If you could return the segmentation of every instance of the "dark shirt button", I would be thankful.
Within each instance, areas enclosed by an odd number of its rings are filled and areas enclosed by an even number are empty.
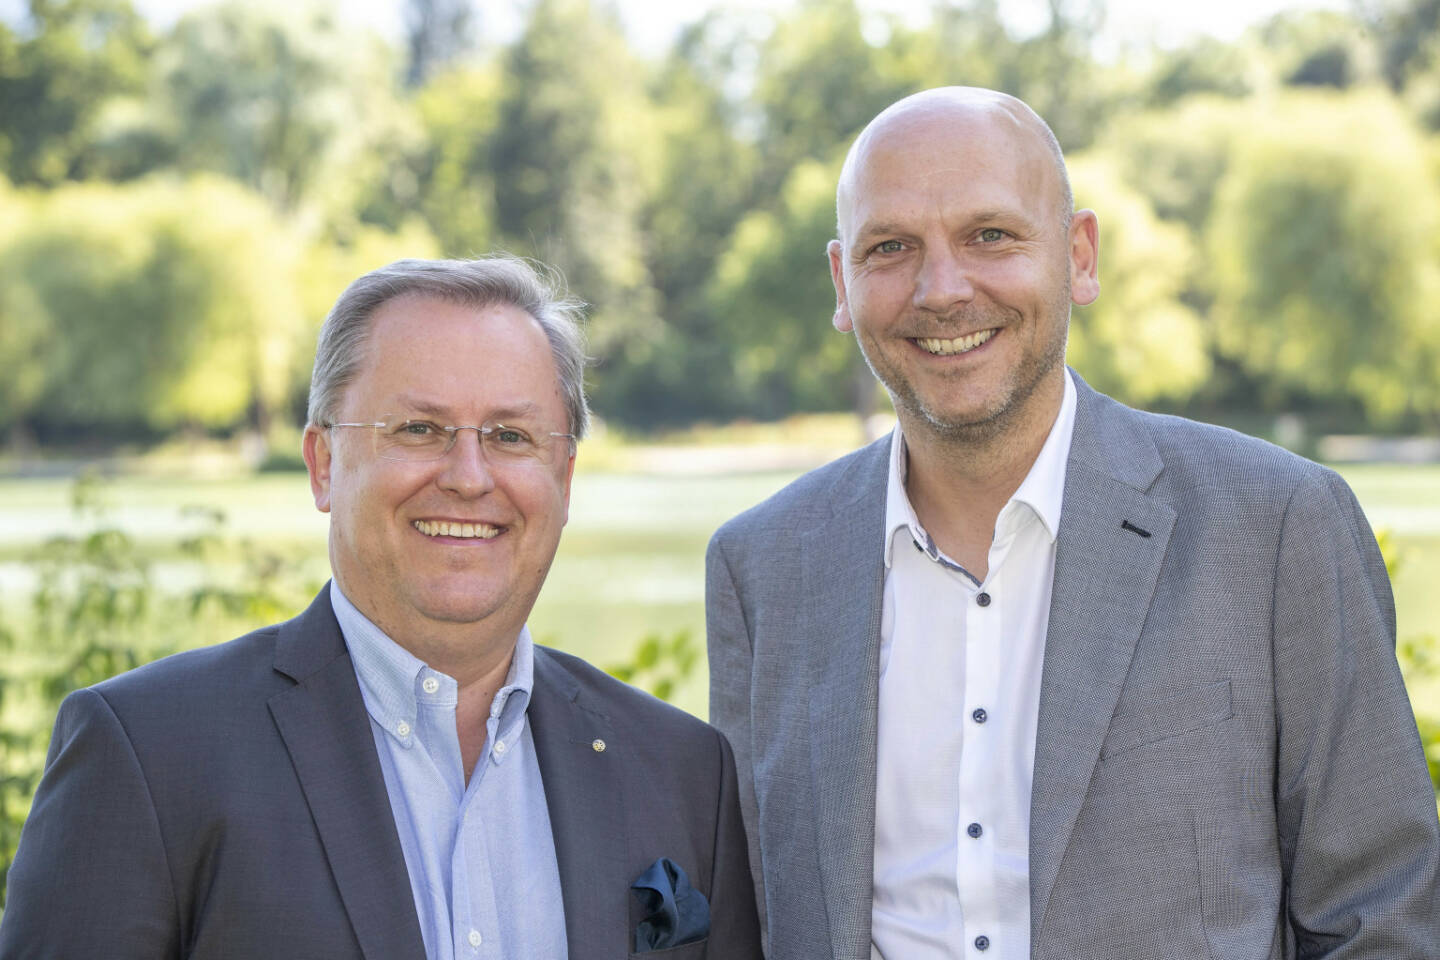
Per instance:
[[[974,943],[977,950],[982,951],[986,950],[990,944],[988,937],[982,935],[975,938]]]
[[[979,823],[971,823],[967,828],[967,834],[972,838],[979,838],[982,834],[983,830]]]
[[[988,592],[980,592],[976,598],[978,605],[982,607],[989,607],[991,600],[991,598]]]
[[[972,713],[972,718],[974,722],[982,724],[985,723],[988,718],[987,711],[983,708],[977,708]]]

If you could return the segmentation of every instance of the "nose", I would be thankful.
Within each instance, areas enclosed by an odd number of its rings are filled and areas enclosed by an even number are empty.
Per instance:
[[[975,292],[968,266],[962,257],[946,245],[927,247],[916,277],[912,302],[917,308],[941,314],[947,313],[958,304],[967,303],[974,298]]]
[[[464,498],[475,498],[493,490],[495,485],[491,467],[486,457],[478,427],[459,427],[456,432],[453,446],[441,461],[443,468],[437,479],[438,485],[443,489],[451,491]]]

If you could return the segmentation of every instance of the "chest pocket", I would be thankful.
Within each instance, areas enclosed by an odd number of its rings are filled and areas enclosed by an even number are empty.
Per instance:
[[[1162,742],[1226,720],[1233,715],[1230,680],[1220,680],[1199,688],[1190,695],[1164,700],[1159,699],[1118,712],[1112,720],[1101,751],[1102,760],[1145,746]]]

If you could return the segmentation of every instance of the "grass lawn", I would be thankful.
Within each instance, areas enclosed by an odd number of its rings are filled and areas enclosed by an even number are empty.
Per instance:
[[[538,640],[576,653],[602,666],[626,661],[645,634],[689,631],[697,646],[703,644],[703,554],[708,537],[723,520],[774,492],[797,474],[788,469],[780,472],[686,475],[580,472],[575,481],[570,523],[530,625]],[[299,474],[274,474],[231,480],[118,479],[101,486],[100,497],[109,506],[101,519],[73,515],[68,481],[0,480],[0,614],[17,626],[23,624],[23,597],[33,582],[23,560],[47,537],[90,530],[98,523],[119,526],[143,544],[162,588],[180,591],[199,574],[174,545],[204,526],[198,518],[181,514],[186,506],[203,505],[224,511],[227,531],[302,558],[305,579],[323,580],[328,570],[325,558],[326,518],[314,510],[305,478]],[[1341,468],[1377,529],[1390,529],[1403,559],[1394,582],[1401,636],[1440,632],[1440,466],[1362,465]],[[704,716],[707,680],[703,660],[673,697],[680,706]],[[1418,707],[1440,714],[1440,682],[1415,691]],[[229,636],[199,637],[196,642],[216,642]]]

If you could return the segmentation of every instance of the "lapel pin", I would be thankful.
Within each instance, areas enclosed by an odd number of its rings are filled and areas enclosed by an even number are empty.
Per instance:
[[[597,738],[592,741],[591,745],[593,750],[598,753],[603,753],[606,749],[606,744],[604,740]]]

